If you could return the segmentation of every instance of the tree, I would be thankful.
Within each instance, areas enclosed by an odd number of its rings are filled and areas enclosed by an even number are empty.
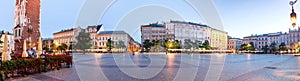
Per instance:
[[[211,48],[208,40],[204,40],[206,41],[201,45],[207,50],[210,50]]]
[[[270,46],[271,53],[275,53],[276,49],[277,51],[276,45],[278,45],[274,42],[272,42]]]
[[[51,50],[47,47],[43,47],[43,50],[47,51]]]
[[[111,50],[114,46],[113,47],[113,42],[110,37],[107,41],[106,45],[108,49],[109,52],[111,52]]]
[[[196,40],[192,45],[193,45],[193,47],[197,49],[201,47],[202,46],[201,43],[202,45],[201,41]]]
[[[181,47],[180,41],[176,40],[175,41],[173,44],[173,49],[180,49]]]
[[[161,46],[162,48],[161,42],[158,40],[155,41],[153,47],[154,45],[154,51],[158,52],[161,51]]]
[[[242,44],[240,50],[247,50],[247,44]]]
[[[279,50],[282,51],[286,51],[287,49],[286,45],[283,41],[279,46]]]
[[[185,41],[184,39],[184,48],[187,49],[191,49],[192,47],[192,41],[190,39],[186,39]]]
[[[124,41],[119,40],[116,46],[116,48],[125,48],[126,47],[124,43]]]
[[[255,51],[254,44],[255,43],[251,42],[247,45],[248,49],[246,50]]]
[[[92,46],[91,41],[90,35],[89,34],[84,32],[85,31],[81,31],[77,37],[76,38],[77,41],[74,47],[75,49],[79,49],[83,51],[84,55],[87,48],[88,49]]]
[[[152,42],[151,44],[150,40],[146,39],[143,43],[143,46],[146,52],[149,52],[150,50],[151,45],[152,47]]]
[[[68,46],[64,43],[62,44],[57,48],[61,51],[61,52],[66,50]]]
[[[265,52],[263,53],[267,53],[269,49],[268,45],[266,45],[262,47],[262,50]]]
[[[72,50],[74,45],[72,43],[68,46],[68,50]]]

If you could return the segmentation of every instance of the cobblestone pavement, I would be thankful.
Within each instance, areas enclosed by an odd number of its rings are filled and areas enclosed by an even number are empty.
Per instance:
[[[300,81],[300,57],[296,57],[291,55],[272,55],[246,54],[240,55],[236,54],[232,55],[222,54],[170,54],[167,55],[163,54],[139,54],[135,55],[127,54],[85,54],[87,55],[79,54],[73,54],[74,64],[72,68],[66,68],[49,72],[38,74],[31,75],[24,77],[18,77],[13,80],[20,81],[81,81],[108,81],[106,80],[113,81],[171,81],[176,80],[183,81],[181,80],[187,81],[191,80],[200,81],[206,80],[235,81]],[[138,72],[146,70],[140,68],[147,68],[159,70],[160,71],[151,77],[137,77],[140,76],[152,76],[150,75],[155,72],[143,73]],[[214,72],[212,75],[207,75],[209,71]],[[220,69],[220,74],[217,73],[216,69]],[[222,68],[212,68],[217,66]],[[213,79],[206,79],[210,77],[213,77]],[[129,70],[130,72],[125,72],[125,70]],[[218,58],[226,58],[223,60]],[[157,59],[159,63],[155,63]],[[132,64],[128,62],[134,62]]]

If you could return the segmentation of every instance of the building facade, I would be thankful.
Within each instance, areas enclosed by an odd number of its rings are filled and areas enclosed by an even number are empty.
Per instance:
[[[293,44],[298,44],[299,40],[298,42],[297,38],[298,40],[297,35],[298,32],[292,31],[290,29],[289,33],[285,32],[286,33],[278,32],[265,34],[257,35],[253,35],[245,37],[244,36],[243,43],[244,44],[248,44],[252,42],[254,44],[254,48],[256,48],[256,50],[262,51],[264,46],[266,46],[271,47],[269,46],[273,43],[277,44],[275,46],[277,49],[281,43],[283,43],[288,47],[292,45]]]
[[[60,32],[57,32],[53,34],[54,44],[57,45],[65,44],[69,46],[73,43],[77,42],[76,39],[76,37],[80,34],[78,33],[82,31],[82,30],[79,26],[78,28],[74,28],[65,30],[61,30]]]
[[[225,50],[227,49],[227,32],[215,29],[206,25],[201,24],[197,23],[180,21],[169,21],[171,22],[167,22],[161,25],[155,24],[146,25],[142,25],[141,29],[142,37],[142,42],[147,39],[154,40],[175,40],[180,41],[181,45],[183,46],[185,41],[189,40],[193,42],[202,42],[202,43],[206,40],[208,40],[212,48],[216,49]]]
[[[103,25],[97,25],[93,26],[88,26],[85,30],[86,33],[89,33],[92,40],[92,44],[94,48],[99,48],[98,41],[99,41],[98,37],[98,33],[102,32],[103,30],[104,32],[104,28]]]
[[[208,26],[195,23],[189,22],[175,21],[172,21],[165,23],[166,29],[166,39],[172,40],[176,40],[181,41],[182,45],[183,43],[186,39],[188,39],[195,42],[196,41],[202,41],[202,42],[206,40],[209,40],[207,34],[205,33],[210,32],[212,31],[205,31]]]
[[[152,24],[146,25],[142,25],[141,28],[141,34],[142,40],[140,41],[148,40],[152,41],[153,40],[161,40],[159,41],[164,42],[165,38],[166,32],[165,26],[162,24],[154,23]]]
[[[51,38],[43,38],[42,41],[42,46],[43,48],[46,47],[50,49],[52,49],[52,48],[54,44],[53,42],[55,41]]]
[[[228,43],[227,50],[239,50],[241,47],[242,43],[242,39],[238,38],[236,38],[228,37]]]
[[[127,33],[123,31],[102,31],[98,33],[95,38],[92,38],[92,40],[96,40],[97,41],[93,41],[92,44],[93,45],[95,49],[107,49],[107,45],[106,45],[108,41],[108,39],[112,39],[110,40],[114,42],[113,43],[112,45],[117,48],[118,47],[123,48],[127,48],[130,43],[134,42],[133,38]],[[120,45],[122,46],[117,46]]]
[[[26,45],[28,49],[33,48],[37,48],[38,39],[40,36],[40,0],[16,0],[16,4],[14,13],[14,29],[13,27],[14,32],[15,48],[15,52],[18,53],[22,53],[22,47],[25,40],[27,45]]]
[[[7,44],[8,48],[10,51],[14,51],[14,35],[12,33],[6,32],[7,36]],[[0,35],[2,35],[2,37],[0,39],[3,43],[4,41],[4,37],[5,33],[3,30],[1,33],[0,31]],[[1,43],[0,44],[0,52],[2,52],[3,46],[5,44]]]

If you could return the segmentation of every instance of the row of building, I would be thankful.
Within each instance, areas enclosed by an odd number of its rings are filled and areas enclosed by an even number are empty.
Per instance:
[[[254,44],[254,48],[259,51],[262,51],[264,46],[270,46],[272,43],[276,43],[276,47],[279,48],[279,46],[282,42],[283,43],[289,48],[293,47],[294,46],[298,46],[299,43],[300,45],[300,27],[299,27],[295,29],[289,29],[289,31],[287,32],[282,32],[270,33],[257,35],[257,34],[249,36],[244,37],[243,39],[235,38],[229,38],[228,41],[228,49],[230,50],[234,49],[236,50],[241,48],[239,47],[243,44],[248,44],[252,42]]]
[[[181,42],[181,45],[183,45],[185,40],[190,40],[194,42],[197,41],[203,42],[206,40],[208,40],[210,44],[213,49],[226,50],[227,48],[227,41],[228,33],[224,31],[213,28],[209,26],[197,23],[180,21],[172,21],[161,24],[157,23],[153,23],[148,25],[142,25],[141,28],[141,35],[142,42],[146,40],[151,40],[149,41],[156,40],[164,41],[167,40],[176,40]]]
[[[97,25],[93,26],[89,26],[85,29],[79,28],[81,27],[68,29],[66,30],[62,30],[53,34],[53,39],[45,39],[43,43],[43,45],[49,47],[47,48],[51,48],[52,45],[57,45],[66,44],[67,46],[71,46],[71,44],[75,44],[77,42],[76,38],[79,34],[81,32],[85,32],[89,34],[91,39],[92,39],[91,42],[92,46],[91,49],[107,49],[107,45],[108,39],[112,39],[110,40],[113,41],[113,46],[118,47],[116,46],[120,43],[122,43],[124,49],[126,50],[126,48],[130,45],[138,45],[130,35],[124,31],[104,31],[104,29],[103,25]]]

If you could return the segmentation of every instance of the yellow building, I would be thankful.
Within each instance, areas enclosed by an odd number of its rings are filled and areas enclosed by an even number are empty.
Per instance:
[[[210,38],[211,36],[210,40],[210,44],[213,49],[222,50],[226,50],[227,48],[228,34],[227,32],[211,28],[210,27],[211,32],[210,30],[210,36],[211,34]]]

